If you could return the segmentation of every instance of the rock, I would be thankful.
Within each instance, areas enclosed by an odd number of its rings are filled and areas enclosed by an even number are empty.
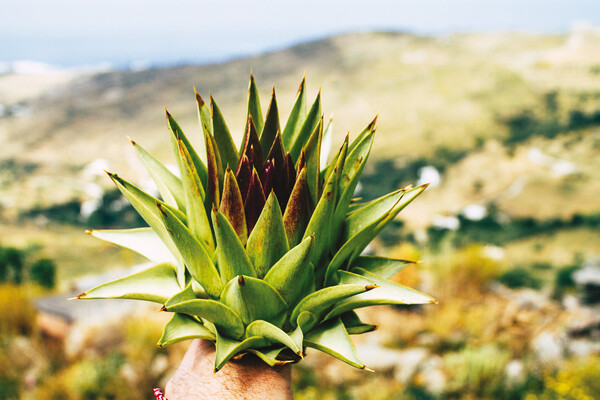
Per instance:
[[[583,339],[577,339],[573,340],[568,340],[567,346],[569,354],[576,356],[582,357],[586,357],[595,354],[600,354],[600,342],[591,340]]]
[[[362,343],[356,345],[357,350],[362,360],[368,368],[370,368],[378,372],[390,371],[394,369],[402,353],[400,350],[386,348],[376,343],[370,342]]]
[[[433,356],[423,362],[420,369],[421,371],[418,375],[419,382],[431,393],[435,395],[441,395],[446,387],[447,379],[443,369],[443,359],[438,356]]]
[[[558,366],[564,357],[564,344],[560,337],[554,333],[546,331],[538,335],[532,342],[533,351],[540,362],[549,366]]]
[[[518,385],[524,382],[526,377],[524,363],[520,360],[515,359],[508,362],[505,369],[505,373],[507,381],[508,386],[512,386],[513,387]]]
[[[414,348],[405,350],[396,355],[396,359],[394,377],[396,380],[404,384],[408,384],[416,374],[422,364],[427,358],[429,354],[429,350],[422,348]]]
[[[152,362],[151,369],[151,373],[154,375],[158,376],[166,372],[169,367],[169,360],[167,356],[165,355],[157,355]]]
[[[580,269],[573,273],[573,279],[577,285],[581,289],[582,297],[582,302],[586,304],[600,304],[600,263],[596,262],[588,262]]]

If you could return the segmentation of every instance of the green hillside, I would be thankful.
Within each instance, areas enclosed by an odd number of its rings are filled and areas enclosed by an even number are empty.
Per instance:
[[[252,68],[263,96],[264,110],[272,84],[276,83],[282,116],[287,115],[301,76],[306,73],[311,98],[322,86],[325,115],[334,112],[334,142],[341,140],[346,133],[356,134],[378,113],[378,134],[368,172],[376,186],[365,185],[365,197],[416,181],[421,166],[433,165],[442,175],[440,186],[430,188],[403,218],[410,229],[430,227],[436,215],[454,216],[470,203],[493,207],[511,218],[565,219],[599,212],[600,167],[597,155],[600,144],[600,33],[587,29],[562,35],[506,34],[456,34],[438,37],[425,37],[396,33],[365,33],[344,35],[300,45],[284,50],[216,65],[192,66],[76,75],[30,93],[21,103],[32,110],[30,116],[6,116],[0,119],[0,179],[2,231],[9,233],[14,224],[35,224],[30,210],[88,200],[97,187],[110,188],[109,179],[86,168],[93,160],[106,159],[101,165],[139,182],[148,180],[127,139],[129,135],[164,160],[172,159],[162,107],[166,106],[196,143],[200,138],[192,87],[207,97],[209,89],[219,104],[234,133],[239,139],[243,125],[245,98],[238,96],[245,91],[248,74]],[[14,92],[27,82],[9,85],[17,76],[0,76],[0,103],[15,102]],[[22,234],[5,240],[28,241]]]

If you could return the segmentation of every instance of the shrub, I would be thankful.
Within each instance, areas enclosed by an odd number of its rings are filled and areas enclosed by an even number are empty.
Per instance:
[[[498,281],[508,287],[512,289],[527,287],[529,288],[538,289],[542,287],[542,281],[538,278],[534,276],[526,269],[521,267],[517,267],[504,273],[498,277]]]
[[[30,280],[44,287],[50,289],[54,287],[56,282],[56,268],[55,264],[52,260],[48,259],[40,259],[33,263],[30,269]]]
[[[0,286],[0,336],[8,334],[21,335],[28,335],[32,333],[35,320],[35,311],[25,293],[23,288],[17,286],[4,284]]]
[[[21,283],[23,275],[24,257],[23,252],[18,249],[10,247],[0,247],[0,282],[5,282],[10,281],[16,283]]]
[[[566,294],[570,292],[575,292],[576,286],[572,276],[575,271],[580,267],[575,265],[561,268],[556,271],[553,294],[554,299],[561,299]]]
[[[550,375],[545,377],[544,381],[546,389],[538,398],[546,400],[591,400],[600,398],[600,356],[591,356],[584,359],[575,359],[567,361],[555,375]]]
[[[148,392],[143,388],[135,388],[130,386],[119,371],[125,360],[118,354],[110,354],[106,357],[86,359],[78,362],[61,371],[54,375],[48,377],[38,389],[35,396],[36,400],[52,400],[56,399],[75,400],[100,399],[126,400],[148,399]]]
[[[444,365],[449,375],[449,380],[447,384],[447,391],[451,393],[464,395],[469,394],[479,396],[489,396],[493,397],[502,388],[504,381],[504,374],[506,366],[510,358],[509,352],[494,345],[486,345],[479,347],[468,347],[458,352],[448,353],[444,356]]]
[[[447,257],[438,265],[434,265],[432,269],[436,275],[438,286],[446,292],[445,295],[449,298],[462,297],[469,298],[474,293],[481,293],[489,283],[498,277],[500,269],[496,261],[486,256],[481,245],[470,245],[458,251],[452,257]]]

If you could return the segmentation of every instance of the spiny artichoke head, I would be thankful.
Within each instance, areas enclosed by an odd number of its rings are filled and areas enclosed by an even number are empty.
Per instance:
[[[401,189],[367,203],[353,202],[353,195],[373,144],[376,127],[376,118],[350,142],[348,136],[329,164],[327,160],[331,138],[331,120],[326,125],[322,116],[320,92],[309,109],[306,104],[306,87],[303,79],[285,126],[281,129],[274,89],[264,120],[255,80],[250,76],[246,125],[242,144],[237,148],[219,108],[211,95],[209,107],[196,92],[197,106],[204,139],[198,150],[194,149],[173,117],[167,111],[167,123],[179,171],[178,177],[136,142],[132,143],[157,186],[161,199],[156,198],[114,174],[108,175],[150,227],[128,230],[94,230],[92,235],[138,252],[153,262],[153,266],[132,275],[99,286],[79,295],[80,299],[127,298],[161,303],[163,311],[174,313],[157,345],[162,346],[193,338],[209,339],[216,343],[215,371],[239,353],[253,353],[271,366],[301,360],[306,347],[317,348],[357,368],[366,368],[358,356],[349,335],[370,332],[375,326],[363,323],[354,310],[362,307],[385,304],[418,304],[436,302],[431,296],[387,280],[412,261],[362,255],[364,249],[386,225],[427,186]]]

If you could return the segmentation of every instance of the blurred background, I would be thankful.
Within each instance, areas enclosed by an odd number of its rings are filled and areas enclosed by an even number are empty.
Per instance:
[[[440,304],[421,307],[380,307],[359,314],[365,321],[381,325],[377,331],[356,338],[358,352],[375,374],[353,369],[330,357],[313,354],[293,368],[296,399],[600,399],[600,6],[597,1],[477,0],[329,1],[132,1],[7,0],[0,14],[0,389],[5,399],[150,399],[152,386],[163,387],[185,351],[187,343],[156,349],[165,319],[154,306],[122,301],[66,302],[66,297],[144,266],[142,257],[85,235],[85,229],[138,227],[144,223],[111,184],[103,169],[118,173],[150,190],[154,189],[127,138],[132,137],[164,161],[173,163],[163,105],[175,116],[194,143],[200,138],[192,87],[206,97],[210,89],[239,141],[244,123],[247,82],[252,68],[265,103],[275,83],[283,122],[304,72],[311,98],[322,87],[325,114],[334,113],[334,144],[358,133],[379,112],[377,139],[357,195],[369,200],[405,185],[432,182],[429,188],[370,246],[377,254],[422,261],[393,278],[435,296]]]

